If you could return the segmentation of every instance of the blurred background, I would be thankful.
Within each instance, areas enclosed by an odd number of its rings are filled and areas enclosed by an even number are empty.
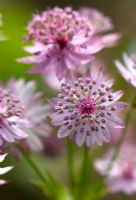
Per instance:
[[[38,80],[39,84],[41,90],[45,87],[41,82],[40,77],[35,75],[30,75],[26,73],[29,66],[24,64],[17,63],[15,60],[27,54],[23,50],[24,43],[23,38],[26,32],[26,26],[28,22],[31,18],[33,13],[44,10],[47,7],[59,6],[62,7],[67,6],[71,6],[75,9],[82,7],[89,7],[96,8],[104,13],[105,15],[110,16],[113,21],[115,27],[114,31],[122,33],[122,37],[118,46],[111,49],[107,49],[100,52],[98,56],[103,59],[108,71],[115,77],[118,84],[114,87],[118,88],[123,89],[127,91],[127,85],[123,79],[120,76],[114,66],[113,60],[116,58],[120,58],[123,51],[125,51],[129,53],[136,52],[136,0],[52,0],[48,1],[42,0],[0,0],[0,12],[3,16],[3,24],[2,30],[8,37],[7,41],[0,42],[0,79],[5,82],[10,78],[14,78],[25,77],[27,80],[32,79]],[[11,199],[18,200],[42,200],[43,198],[40,192],[32,186],[33,184],[28,182],[29,176],[33,181],[35,178],[35,176],[27,164],[22,160],[16,165],[15,169],[5,177],[13,181],[7,185],[0,187],[0,199],[7,200]],[[63,158],[63,151],[66,151],[53,146],[53,148],[51,142],[46,145],[50,145],[45,149],[45,153],[51,155],[44,159],[46,165],[49,167],[53,166],[53,163],[57,162],[57,167],[55,166],[56,174],[61,174],[62,178],[65,177],[65,161]],[[136,199],[136,196],[130,197],[125,196],[121,194],[111,195],[105,199],[115,199],[119,200],[123,199]],[[9,156],[8,163],[13,164],[15,159]],[[46,97],[50,97],[51,93],[46,91]],[[59,152],[59,157],[56,156],[58,150]],[[62,165],[64,173],[60,173],[62,169]],[[49,150],[54,148],[53,152],[49,151]]]

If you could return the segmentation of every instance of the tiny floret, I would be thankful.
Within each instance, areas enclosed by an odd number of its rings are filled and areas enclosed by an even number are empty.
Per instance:
[[[115,92],[112,91],[113,80],[107,80],[104,76],[103,71],[101,68],[97,71],[93,71],[90,75],[83,77],[78,78],[77,80],[64,82],[61,87],[61,91],[57,98],[53,101],[52,105],[54,106],[55,112],[51,116],[53,124],[57,126],[61,126],[58,131],[58,137],[61,138],[68,136],[74,140],[79,147],[85,143],[89,147],[95,144],[101,145],[105,142],[110,142],[110,127],[121,128],[125,127],[122,121],[118,116],[118,113],[124,110],[126,104],[118,101],[121,97],[123,95],[123,91],[119,91]]]

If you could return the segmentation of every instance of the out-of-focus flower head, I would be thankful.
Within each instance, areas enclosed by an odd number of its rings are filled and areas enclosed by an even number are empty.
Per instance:
[[[105,142],[109,142],[110,138],[110,132],[109,127],[122,128],[124,127],[122,120],[117,116],[119,112],[122,112],[126,106],[126,104],[118,101],[121,97],[123,95],[123,91],[112,92],[112,88],[113,84],[113,80],[106,80],[106,79],[101,68],[92,72],[86,76],[78,78],[77,80],[71,81],[67,81],[62,84],[61,91],[57,98],[51,102],[55,109],[55,112],[51,116],[52,120],[52,124],[57,126],[61,126],[58,131],[58,137],[63,138],[70,135],[70,138],[74,139],[77,145],[80,146],[84,143],[89,147],[95,144],[101,145]]]
[[[128,56],[128,55],[124,53],[123,56],[123,58],[124,64],[123,64],[118,60],[115,61],[115,64],[120,73],[124,78],[124,79],[135,87],[136,87],[136,56],[134,55]]]
[[[47,156],[52,157],[56,157],[60,155],[65,152],[65,150],[63,142],[57,138],[56,139],[56,135],[52,135],[46,138],[43,138],[43,142],[44,146],[42,153]]]
[[[112,166],[110,170],[106,179],[106,183],[109,188],[109,191],[113,193],[120,192],[122,192],[128,195],[130,195],[136,192],[136,149],[135,145],[134,145],[130,143],[124,143],[119,154],[117,158],[112,164]],[[111,161],[112,156],[115,149],[111,149],[105,156],[105,158],[96,160],[95,163],[95,167],[100,174],[105,175],[106,175],[108,166]]]
[[[112,144],[115,145],[117,144],[120,138],[122,133],[122,129],[113,129],[111,132],[111,136]],[[127,127],[127,132],[125,136],[124,141],[133,142],[134,138],[133,137],[133,131],[131,127],[129,127],[128,129]]]
[[[22,129],[22,127],[33,127],[33,124],[25,117],[24,112],[24,108],[19,99],[9,88],[0,87],[0,147],[2,148],[4,144],[12,143],[25,138],[27,137],[27,134]]]
[[[34,55],[32,56],[23,58],[18,60],[21,62],[38,64],[30,70],[29,73],[40,73],[44,75],[48,74],[50,72],[55,72],[58,78],[61,79],[66,76],[70,76],[69,71],[72,70],[76,70],[79,65],[85,64],[92,61],[92,55],[98,52],[102,49],[106,47],[112,46],[118,39],[117,33],[113,39],[113,35],[109,35],[105,36],[105,31],[110,28],[105,26],[104,31],[98,27],[97,21],[95,24],[92,16],[92,23],[86,14],[84,15],[79,11],[75,11],[71,8],[67,7],[63,9],[56,7],[55,8],[47,10],[41,14],[34,15],[32,20],[28,26],[28,31],[29,33],[26,37],[26,41],[33,41],[33,46],[27,47],[26,46],[25,50]],[[101,21],[108,20],[99,14],[102,18]],[[95,10],[90,10],[91,14]],[[102,34],[98,34],[98,30]],[[96,15],[96,22],[98,19]]]
[[[34,125],[34,129],[33,127],[28,129],[29,128],[24,128],[23,130],[27,133],[29,137],[27,139],[28,143],[28,145],[24,139],[22,142],[22,144],[28,146],[34,150],[42,150],[42,142],[41,137],[43,137],[48,136],[51,131],[51,129],[47,122],[46,121],[47,116],[49,113],[50,108],[44,102],[43,95],[41,92],[37,92],[36,90],[37,86],[35,81],[31,81],[27,82],[23,79],[18,79],[20,80],[13,80],[9,82],[8,87],[10,87],[15,94],[17,95],[19,100],[24,107],[24,113],[25,117],[29,119]]]
[[[13,167],[14,166],[10,166],[6,167],[2,167],[2,169],[0,166],[0,176],[4,175],[5,174],[10,171]],[[0,163],[2,163],[5,159],[7,155],[8,154],[2,154],[4,155],[0,155]],[[0,185],[6,184],[8,182],[6,180],[0,179]]]

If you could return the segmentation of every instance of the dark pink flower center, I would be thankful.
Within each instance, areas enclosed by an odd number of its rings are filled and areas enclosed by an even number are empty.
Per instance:
[[[54,39],[53,39],[55,44],[56,42],[59,46],[61,50],[65,49],[67,45],[67,40],[63,38],[56,38]]]
[[[80,113],[81,114],[87,114],[87,115],[95,113],[96,107],[95,108],[96,105],[94,100],[88,99],[83,99],[79,101],[77,105],[78,110]]]

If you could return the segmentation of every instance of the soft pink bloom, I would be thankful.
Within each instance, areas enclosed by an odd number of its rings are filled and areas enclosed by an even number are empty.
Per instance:
[[[109,191],[113,193],[120,192],[122,192],[128,195],[130,195],[134,193],[136,193],[136,146],[129,143],[124,143],[120,152],[117,158],[112,164],[112,166],[108,174],[106,181],[107,186],[109,187]],[[100,159],[95,161],[95,167],[100,174],[104,175],[107,173],[107,169],[114,151],[113,152],[114,149],[111,150],[111,151],[107,153],[104,159]]]
[[[63,138],[69,136],[74,139],[77,145],[80,146],[84,143],[89,147],[95,144],[101,145],[105,142],[110,142],[110,127],[121,128],[125,127],[122,121],[118,116],[118,113],[123,111],[127,104],[118,101],[121,97],[123,95],[123,91],[112,92],[112,88],[113,84],[113,80],[106,80],[106,79],[101,68],[97,71],[93,72],[87,76],[81,77],[74,81],[67,81],[63,83],[61,89],[61,93],[57,96],[59,97],[55,99],[50,103],[55,107],[55,112],[51,116],[52,120],[52,124],[57,126],[61,126],[58,131],[58,137]]]
[[[128,56],[128,55],[124,53],[123,56],[123,60],[124,64],[123,64],[118,60],[115,61],[115,64],[120,73],[124,78],[127,81],[135,87],[136,87],[136,56],[132,55],[133,56]]]
[[[33,149],[34,150],[41,150],[43,147],[41,138],[44,137],[48,136],[51,131],[51,129],[47,122],[45,121],[49,112],[50,109],[49,106],[44,103],[43,93],[39,92],[36,91],[37,87],[36,82],[34,81],[30,81],[26,82],[24,79],[20,79],[18,80],[13,80],[9,82],[8,86],[12,89],[14,93],[18,96],[19,100],[24,107],[24,113],[25,117],[29,119],[34,125],[34,128],[23,128],[23,132],[24,130],[28,136],[27,141],[29,145],[29,147]],[[26,141],[22,141],[23,146],[27,146],[27,145]]]
[[[14,166],[10,166],[6,167],[2,167],[2,169],[0,166],[0,176],[4,175],[5,174],[10,171],[13,167]],[[7,155],[8,154],[2,154],[4,155],[0,155],[0,163],[4,161]],[[6,184],[8,182],[6,180],[0,179],[0,185]]]
[[[96,23],[95,19],[89,20],[88,16],[81,14],[81,11],[74,11],[71,7],[67,7],[63,9],[56,7],[55,8],[46,10],[46,11],[40,14],[34,15],[32,20],[28,26],[28,34],[25,39],[33,42],[33,46],[26,47],[25,50],[34,55],[20,59],[19,60],[20,62],[37,64],[36,66],[29,70],[30,73],[40,73],[44,75],[54,71],[59,79],[69,75],[69,70],[76,70],[79,65],[85,64],[92,61],[92,55],[98,52],[102,49],[106,47],[113,46],[117,41],[119,37],[118,34],[109,35],[105,35],[105,32],[112,28],[105,27],[104,30],[96,25],[102,21],[106,20],[100,13],[100,20],[96,15]],[[90,13],[94,12],[93,8]]]
[[[27,137],[27,135],[23,129],[22,131],[22,128],[27,127],[33,127],[33,124],[25,117],[24,112],[24,108],[19,99],[9,88],[6,88],[6,90],[3,86],[1,87],[0,88],[0,147],[2,148],[4,144],[12,143],[25,138]]]

